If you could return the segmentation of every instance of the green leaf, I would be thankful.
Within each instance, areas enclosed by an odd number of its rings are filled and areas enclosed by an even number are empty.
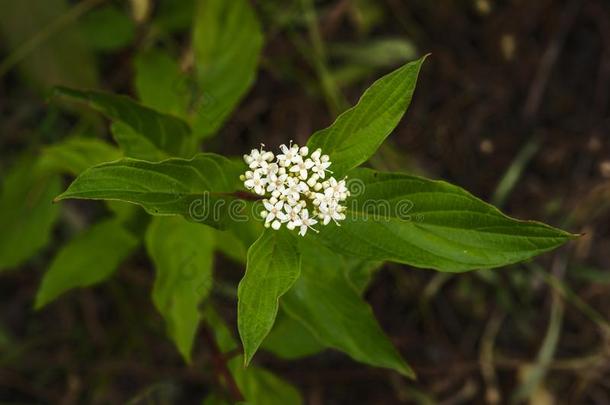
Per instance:
[[[236,383],[240,391],[245,398],[248,404],[255,405],[297,405],[303,402],[299,393],[292,385],[263,368],[252,366],[244,369],[242,355],[232,358],[228,363],[228,368]],[[210,325],[215,337],[217,343],[222,353],[225,354],[232,352],[237,349],[237,345],[232,335],[221,318],[208,306],[204,311],[205,320]],[[216,398],[217,402],[206,402],[213,404],[223,403]],[[227,400],[227,404],[232,402]]]
[[[78,137],[71,137],[59,143],[48,146],[43,149],[38,164],[42,171],[51,173],[56,172],[61,173],[65,173],[76,176],[90,167],[96,165],[106,162],[114,161],[122,157],[121,151],[117,148],[101,140],[93,138]],[[133,205],[117,201],[107,201],[107,206],[121,222],[126,222],[128,219],[133,217],[138,207]]]
[[[119,159],[122,155],[121,151],[115,147],[101,140],[93,138],[75,137],[71,137],[59,143],[43,148],[39,163],[40,167],[45,171],[67,173],[73,175],[77,175],[86,169],[94,165]]]
[[[262,31],[256,16],[248,0],[199,0],[195,18],[195,25],[193,37],[197,75],[202,94],[199,98],[194,124],[194,134],[199,138],[210,136],[218,130],[244,96],[254,82],[263,41]]]
[[[177,117],[160,113],[138,103],[126,96],[97,91],[82,91],[58,86],[55,90],[55,95],[59,95],[85,103],[93,109],[102,113],[112,120],[128,126],[133,132],[149,142],[161,151],[171,156],[184,157],[191,157],[195,150],[195,144],[188,125]],[[121,138],[116,140],[121,144]]]
[[[142,136],[131,127],[120,122],[113,122],[111,125],[111,132],[114,139],[120,146],[126,157],[155,162],[167,159],[171,157],[167,152],[161,150],[148,139]]]
[[[501,266],[525,260],[560,246],[574,236],[568,233],[534,221],[522,221],[511,218],[460,188],[442,181],[435,181],[403,174],[382,173],[366,169],[358,169],[350,173],[351,187],[362,191],[347,201],[346,220],[342,221],[340,227],[332,225],[322,228],[318,236],[332,249],[343,254],[373,260],[389,260],[423,268],[429,268],[449,272],[456,272]]]
[[[186,361],[190,363],[193,344],[200,319],[198,305],[208,296],[212,286],[213,253],[214,243],[212,229],[197,224],[188,222],[179,217],[156,217],[150,224],[146,234],[146,243],[147,249],[156,269],[156,275],[153,293],[153,301],[167,323],[168,332]]]
[[[277,319],[271,331],[263,342],[262,348],[283,359],[290,360],[298,359],[316,354],[327,348],[327,346],[321,344],[317,337],[316,338],[302,322],[287,315],[284,310],[280,309]]]
[[[170,159],[160,162],[147,162],[128,158],[95,166],[83,172],[56,201],[70,198],[102,200],[117,200],[133,203],[141,206],[152,215],[181,215],[191,221],[204,223],[223,228],[232,221],[247,220],[240,211],[246,205],[231,194],[242,187],[239,177],[242,167],[219,155],[205,153],[200,154],[189,160],[183,159]]]
[[[190,96],[190,91],[187,77],[181,72],[179,64],[165,52],[160,50],[149,50],[137,55],[134,62],[135,72],[135,86],[139,97],[143,104],[162,112],[175,115],[181,117],[186,117],[187,113]]]
[[[0,204],[0,264],[0,271],[19,266],[49,243],[51,231],[58,217],[59,207],[51,203],[54,196],[60,191],[60,179],[56,176],[49,176],[38,171],[33,160],[28,158],[23,158],[7,173],[1,175]]]
[[[53,260],[48,270],[45,274],[36,296],[35,305],[36,309],[40,309],[67,291],[79,287],[86,287],[102,282],[115,272],[118,267],[134,250],[138,244],[138,240],[133,235],[123,228],[118,221],[111,219],[96,224],[82,233],[62,247]]]
[[[129,44],[134,37],[135,31],[135,24],[126,12],[113,5],[106,5],[95,9],[84,16],[80,21],[80,27],[84,37],[87,41],[90,47],[105,51],[110,51],[122,48]]]
[[[302,258],[301,276],[290,291],[284,296],[282,307],[290,316],[299,321],[324,345],[344,352],[356,360],[370,365],[392,369],[408,377],[414,377],[414,373],[404,361],[380,328],[369,305],[361,298],[358,291],[347,278],[348,265],[345,259],[309,238],[305,238],[298,243]]]
[[[376,81],[363,95],[357,105],[341,114],[330,127],[316,132],[308,141],[308,146],[313,150],[321,148],[324,153],[330,156],[332,163],[331,169],[337,178],[342,177],[347,171],[360,165],[370,158],[397,125],[410,104],[420,69],[426,57],[424,57],[416,61],[409,63]]]
[[[273,328],[265,340],[262,347],[266,350],[283,359],[297,359],[313,355],[332,346],[314,336],[303,322],[286,314],[286,310],[280,305],[280,310],[276,321]],[[321,251],[330,256],[329,261],[336,261],[337,265],[346,267],[345,272],[346,282],[361,295],[369,284],[372,278],[373,273],[379,269],[382,263],[380,262],[372,262],[344,257],[341,261],[339,256],[331,254],[322,246]],[[291,295],[291,291],[286,295]]]
[[[273,326],[278,310],[279,300],[291,287],[298,278],[300,271],[300,260],[295,236],[286,230],[278,231],[266,230],[248,251],[246,272],[238,287],[238,327],[244,350],[244,360],[247,365]]]

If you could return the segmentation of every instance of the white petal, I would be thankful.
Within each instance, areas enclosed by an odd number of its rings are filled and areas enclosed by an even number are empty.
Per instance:
[[[281,226],[281,223],[277,220],[273,222],[271,226],[274,230],[279,230]]]

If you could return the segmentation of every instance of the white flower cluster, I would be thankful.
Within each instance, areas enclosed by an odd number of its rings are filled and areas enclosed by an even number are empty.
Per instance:
[[[287,228],[291,230],[298,228],[301,236],[305,235],[308,229],[318,231],[312,227],[319,222],[326,225],[332,220],[338,225],[338,221],[345,219],[345,206],[340,204],[350,195],[344,179],[339,181],[331,176],[327,177],[331,163],[328,155],[323,155],[319,148],[310,154],[307,146],[300,147],[294,144],[280,146],[281,153],[276,156],[271,152],[263,150],[264,144],[259,150],[253,149],[250,154],[243,156],[250,169],[241,178],[246,188],[257,194],[268,197],[263,200],[265,210],[260,213],[265,221],[265,226],[277,230],[285,223]]]

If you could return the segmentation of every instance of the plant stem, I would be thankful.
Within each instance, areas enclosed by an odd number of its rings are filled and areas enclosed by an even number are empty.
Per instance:
[[[226,385],[233,402],[236,403],[244,401],[244,398],[236,382],[226,364],[227,356],[222,353],[213,335],[208,326],[204,324],[202,329],[204,338],[208,344],[212,354],[212,361],[218,383],[220,386],[224,382]]]

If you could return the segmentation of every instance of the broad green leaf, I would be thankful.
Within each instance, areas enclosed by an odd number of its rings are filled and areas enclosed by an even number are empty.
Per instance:
[[[40,173],[32,159],[22,158],[8,173],[0,175],[1,182],[0,195],[0,271],[19,266],[49,243],[51,230],[58,217],[59,207],[51,203],[54,196],[60,191],[60,179],[56,176],[50,176]]]
[[[332,225],[322,228],[318,236],[332,249],[343,254],[373,260],[389,260],[423,268],[429,268],[449,272],[456,272],[501,266],[525,260],[560,246],[574,236],[568,233],[534,221],[522,221],[511,218],[460,188],[442,181],[435,181],[403,174],[382,173],[366,169],[358,169],[350,172],[350,180],[363,191],[347,200],[346,220],[342,221],[340,227]]]
[[[416,61],[409,63],[376,81],[363,95],[357,105],[341,114],[330,127],[316,132],[308,141],[308,146],[313,150],[319,148],[331,157],[332,164],[331,169],[336,177],[342,177],[347,171],[360,165],[373,155],[377,149],[397,125],[410,104],[415,88],[418,75],[425,57]]]
[[[239,355],[228,361],[228,367],[238,387],[248,404],[255,405],[298,405],[303,402],[299,393],[292,385],[263,368],[252,366],[245,368],[243,358]],[[210,326],[214,334],[217,343],[222,353],[230,353],[237,349],[237,345],[231,333],[226,326],[222,319],[208,306],[204,311],[205,320]],[[206,402],[212,404],[217,404],[223,402]],[[232,403],[228,399],[226,403]]]
[[[59,143],[45,147],[42,151],[38,165],[42,171],[52,173],[56,172],[65,173],[76,176],[92,166],[107,162],[114,161],[122,157],[121,151],[116,147],[98,139],[81,137],[78,136],[69,138]],[[131,204],[118,201],[106,201],[108,208],[115,214],[115,218],[121,222],[125,222],[133,217],[138,207]]]
[[[153,293],[153,298],[155,305],[166,321],[168,332],[186,361],[190,363],[193,344],[200,319],[198,306],[208,295],[212,286],[213,254],[214,242],[212,229],[185,220],[179,217],[155,217],[149,226],[146,236],[146,243],[147,249],[156,269],[156,275]]]
[[[344,352],[356,360],[374,366],[393,369],[408,377],[414,377],[414,373],[404,361],[380,328],[369,305],[360,297],[359,293],[349,281],[346,274],[348,267],[346,260],[313,240],[302,239],[299,244],[302,260],[301,276],[284,298],[281,306],[290,316],[299,321],[323,344]]]
[[[333,347],[320,340],[310,332],[303,322],[287,315],[285,311],[281,305],[278,316],[273,328],[265,340],[262,347],[266,350],[283,359],[296,359],[316,354],[323,350]],[[382,262],[371,262],[358,259],[353,259],[344,257],[343,261],[339,260],[339,256],[330,254],[330,260],[336,261],[339,266],[344,266],[346,281],[349,284],[361,295],[369,284],[372,278],[373,273],[380,268]],[[329,252],[322,247],[322,250],[327,254]]]
[[[80,27],[84,37],[90,47],[104,51],[110,51],[122,48],[129,44],[134,37],[135,31],[135,25],[126,10],[122,10],[114,5],[108,4],[93,10],[85,15],[79,22]]]
[[[135,86],[139,97],[143,104],[162,112],[175,115],[181,117],[186,117],[188,108],[189,101],[191,96],[187,77],[181,72],[180,67],[176,61],[170,57],[167,53],[160,50],[153,49],[141,53],[136,57],[134,62],[135,72]]]
[[[101,140],[93,138],[73,137],[44,148],[41,154],[39,165],[44,170],[52,172],[56,172],[67,173],[73,175],[77,175],[86,169],[94,165],[119,159],[122,155],[121,151],[117,148]]]
[[[327,348],[325,345],[321,344],[317,337],[316,338],[302,322],[286,315],[284,310],[280,309],[277,319],[271,331],[263,342],[262,348],[283,359],[292,360],[314,355]]]
[[[196,108],[194,119],[194,134],[199,138],[213,135],[221,126],[238,104],[254,82],[263,41],[262,31],[256,16],[248,0],[199,0],[196,12],[193,39],[197,75],[201,92]]]
[[[35,305],[36,309],[40,309],[64,293],[74,288],[91,286],[107,279],[134,250],[138,244],[137,238],[123,228],[118,221],[112,219],[103,221],[86,230],[62,247],[53,260],[48,270],[45,274],[36,296]]]
[[[97,85],[97,70],[94,56],[86,44],[76,24],[70,24],[75,16],[74,7],[80,6],[67,0],[0,0],[0,33],[2,37],[3,49],[8,52],[3,54],[3,63],[7,63],[8,59],[14,59],[29,84],[41,86],[45,92],[54,85],[93,87]],[[31,47],[33,40],[44,39],[37,46]],[[6,64],[0,67],[0,76],[4,76]],[[60,30],[54,29],[63,18],[63,23]],[[12,55],[4,60],[10,50]]]
[[[92,167],[81,174],[57,200],[72,199],[117,200],[133,203],[141,206],[152,215],[181,215],[191,221],[205,223],[221,228],[232,221],[248,220],[240,210],[246,206],[242,201],[235,198],[232,193],[241,188],[239,177],[241,167],[219,155],[205,153],[200,154],[189,160],[183,159],[171,159],[153,163],[128,158]]]
[[[298,278],[300,271],[300,260],[295,236],[288,231],[284,230],[280,231],[266,230],[256,242],[248,250],[246,272],[238,287],[238,327],[244,350],[244,360],[247,365],[273,326],[278,310],[279,300],[291,287]]]
[[[155,162],[167,159],[171,157],[167,152],[161,150],[148,139],[142,136],[131,127],[121,122],[113,122],[111,125],[111,132],[113,137],[120,147],[126,157]]]
[[[97,91],[83,91],[61,87],[55,89],[55,94],[88,104],[91,108],[102,113],[112,120],[128,126],[132,131],[148,141],[161,151],[173,156],[189,158],[194,154],[195,144],[188,125],[180,119],[171,115],[163,114],[142,105],[126,96]],[[122,139],[116,139],[120,143]]]

